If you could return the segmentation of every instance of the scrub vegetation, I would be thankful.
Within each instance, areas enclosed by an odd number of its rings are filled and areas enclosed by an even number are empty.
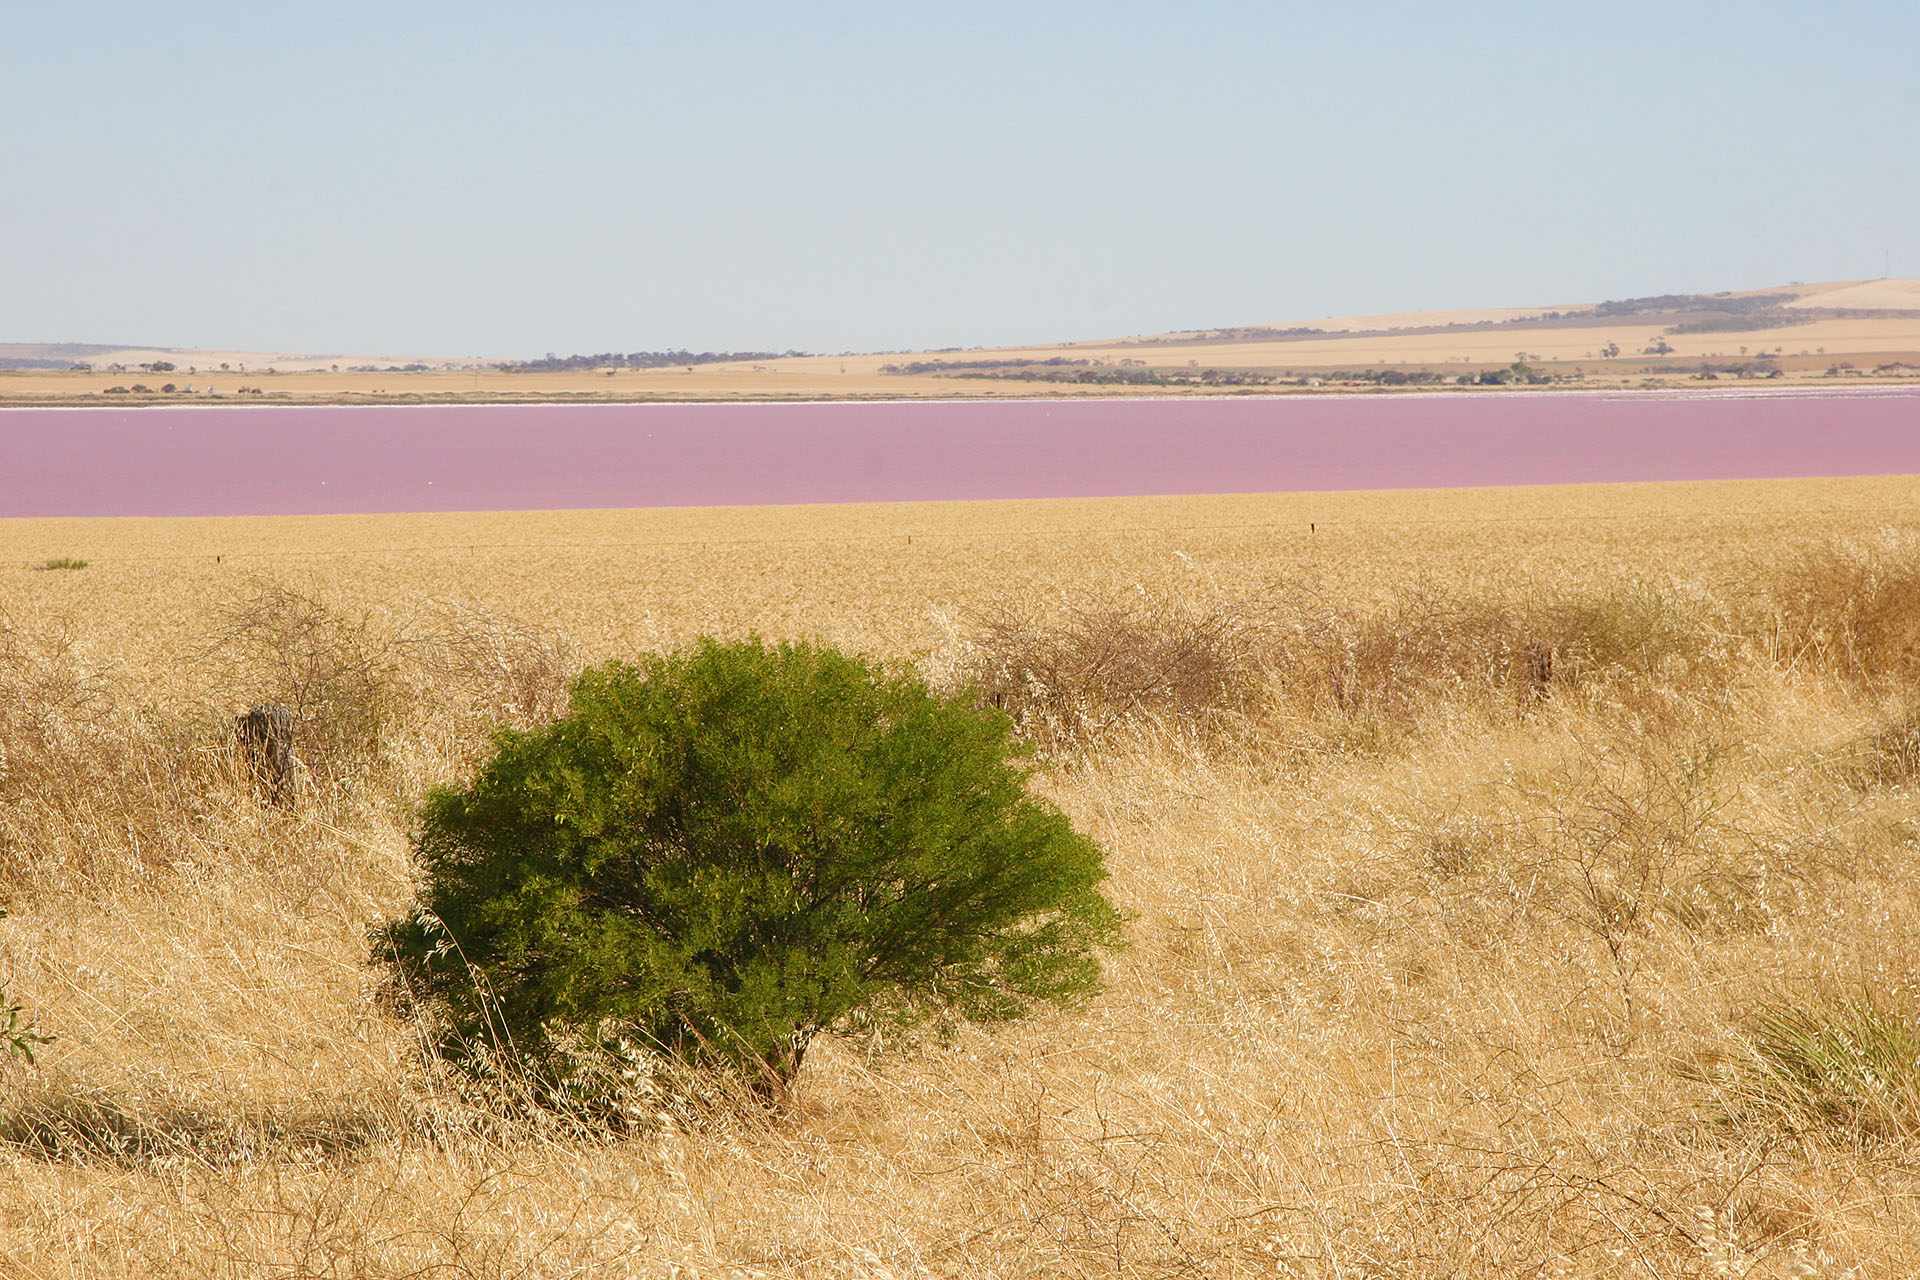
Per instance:
[[[695,1276],[1908,1277],[1920,1263],[1920,481],[1876,479],[1390,494],[628,513],[0,524],[0,706],[0,1271],[10,1276]],[[1033,750],[1017,794],[1101,850],[1123,948],[1102,952],[1103,991],[1014,1021],[941,1023],[851,1003],[812,1020],[804,1062],[759,1045],[778,1090],[731,1057],[659,1055],[662,1025],[590,1060],[568,1086],[621,1111],[554,1107],[445,1069],[444,1021],[395,992],[374,940],[405,950],[448,877],[488,779],[534,777],[602,708],[642,701],[697,653],[797,654],[890,704],[868,727],[983,702]],[[292,797],[271,801],[242,754],[234,718],[264,703],[295,713]],[[849,812],[861,787],[818,766],[820,813]],[[84,575],[30,568],[69,551],[88,556]]]
[[[525,1084],[504,1100],[632,1126],[633,1101],[611,1083],[648,1055],[731,1077],[772,1106],[787,1102],[814,1037],[849,1025],[904,1029],[929,1021],[1011,1022],[1041,1005],[1076,1006],[1099,986],[1098,949],[1117,946],[1120,918],[1096,887],[1106,877],[1098,848],[1027,790],[1004,719],[973,705],[967,693],[935,698],[922,681],[803,643],[769,647],[757,638],[591,669],[575,682],[568,714],[534,733],[506,731],[470,788],[437,788],[424,807],[417,850],[425,877],[420,907],[379,932],[375,960],[392,965],[391,995],[432,1029],[437,1058],[474,1082]]]

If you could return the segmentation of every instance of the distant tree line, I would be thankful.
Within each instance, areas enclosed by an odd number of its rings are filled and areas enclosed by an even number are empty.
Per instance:
[[[1173,371],[1136,365],[1116,366],[1083,358],[1055,357],[1044,359],[1016,359],[960,361],[913,361],[881,366],[881,374],[902,375],[936,374],[971,379],[1032,381],[1089,385],[1170,386],[1195,385],[1271,385],[1281,380],[1277,375],[1245,370],[1210,368]]]
[[[965,361],[939,359],[891,363],[881,366],[879,372],[888,375],[957,374],[974,372],[1040,368],[1089,366],[1093,363],[1085,358],[1054,357],[1046,359],[989,359]]]
[[[1230,341],[1267,341],[1291,339],[1302,339],[1327,335],[1328,330],[1310,326],[1279,327],[1265,326],[1243,326],[1130,339],[1128,345],[1146,346],[1159,345],[1178,345],[1195,342]]]
[[[1543,384],[1561,380],[1518,361],[1506,368],[1459,375],[1444,371],[1415,368],[1365,368],[1301,375],[1290,372],[1215,367],[1178,369],[1163,367],[1115,366],[1082,358],[1055,357],[1043,360],[1033,359],[953,361],[914,361],[882,366],[881,373],[902,375],[935,374],[978,380],[1001,380],[1092,385],[1234,387],[1338,383],[1392,387],[1448,384],[1473,385]]]
[[[1667,332],[1676,334],[1749,331],[1775,328],[1812,322],[1816,317],[1796,312],[1781,309],[1709,316],[1672,325]]]
[[[693,352],[685,350],[668,350],[625,353],[612,352],[583,355],[560,356],[550,352],[542,359],[501,363],[498,367],[509,372],[563,372],[611,368],[648,369],[720,363],[758,361],[805,356],[812,353],[795,350],[783,351]]]
[[[1521,361],[1517,361],[1504,368],[1483,371],[1477,374],[1460,374],[1455,380],[1458,385],[1544,385],[1556,380],[1553,375],[1546,374]]]
[[[1670,294],[1601,302],[1589,313],[1598,317],[1628,316],[1656,312],[1708,312],[1731,316],[1774,311],[1792,301],[1795,295],[1784,293],[1742,296]]]
[[[961,373],[955,376],[982,379],[1005,379],[1089,385],[1165,386],[1257,386],[1274,385],[1282,380],[1279,375],[1245,370],[1210,368],[1181,371],[1136,367],[1101,366],[1075,369],[1015,369]]]
[[[1779,366],[1768,361],[1721,362],[1703,361],[1692,376],[1698,380],[1716,380],[1724,375],[1740,379],[1779,378],[1784,376],[1784,372]]]

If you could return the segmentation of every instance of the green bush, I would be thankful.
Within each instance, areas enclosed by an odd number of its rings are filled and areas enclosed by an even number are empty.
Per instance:
[[[416,849],[426,879],[418,909],[380,931],[376,955],[393,970],[395,995],[427,1014],[443,1056],[483,1077],[512,1062],[554,1097],[580,1076],[581,1047],[641,1044],[685,1062],[735,1072],[765,1100],[784,1098],[814,1035],[853,1023],[1015,1019],[1039,1004],[1069,1005],[1099,986],[1098,949],[1118,946],[1120,917],[1097,889],[1105,874],[1100,849],[1029,791],[1005,715],[977,709],[969,696],[934,697],[920,679],[805,643],[769,647],[756,639],[590,669],[573,684],[570,714],[538,731],[498,733],[496,753],[467,788],[435,790],[426,803]]]

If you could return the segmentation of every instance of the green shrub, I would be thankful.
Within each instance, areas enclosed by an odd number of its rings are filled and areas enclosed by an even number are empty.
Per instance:
[[[43,571],[66,570],[79,570],[89,567],[90,562],[82,558],[63,556],[48,559],[34,566],[36,570]]]
[[[56,1038],[40,1031],[31,1019],[23,1019],[24,1009],[18,1004],[7,1001],[5,991],[0,989],[0,1014],[4,1014],[4,1021],[0,1021],[0,1048],[7,1056],[21,1060],[30,1065],[36,1062],[34,1047],[51,1043]]]
[[[765,1100],[784,1098],[814,1035],[853,1023],[1015,1019],[1040,1003],[1068,1005],[1098,988],[1098,949],[1118,945],[1119,915],[1097,889],[1105,874],[1100,850],[1027,790],[1006,717],[825,647],[703,641],[687,651],[588,670],[573,685],[570,714],[540,730],[499,732],[496,753],[467,788],[435,790],[426,803],[416,849],[425,877],[419,908],[380,931],[375,955],[393,971],[393,995],[427,1015],[441,1054],[483,1080],[511,1062],[551,1101],[580,1077],[582,1049],[635,1043],[698,1066],[734,1072]]]

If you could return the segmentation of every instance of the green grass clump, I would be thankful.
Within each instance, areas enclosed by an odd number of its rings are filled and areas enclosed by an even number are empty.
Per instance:
[[[46,560],[34,566],[37,571],[66,570],[78,570],[88,568],[90,563],[87,559],[71,557],[54,557]]]
[[[1745,1037],[1752,1056],[1730,1079],[1731,1109],[1737,1117],[1774,1120],[1798,1131],[1823,1131],[1835,1136],[1881,1140],[1920,1136],[1920,1021],[1898,1014],[1868,992],[1824,1006],[1809,1006],[1783,999],[1768,1006],[1752,1021]]]

